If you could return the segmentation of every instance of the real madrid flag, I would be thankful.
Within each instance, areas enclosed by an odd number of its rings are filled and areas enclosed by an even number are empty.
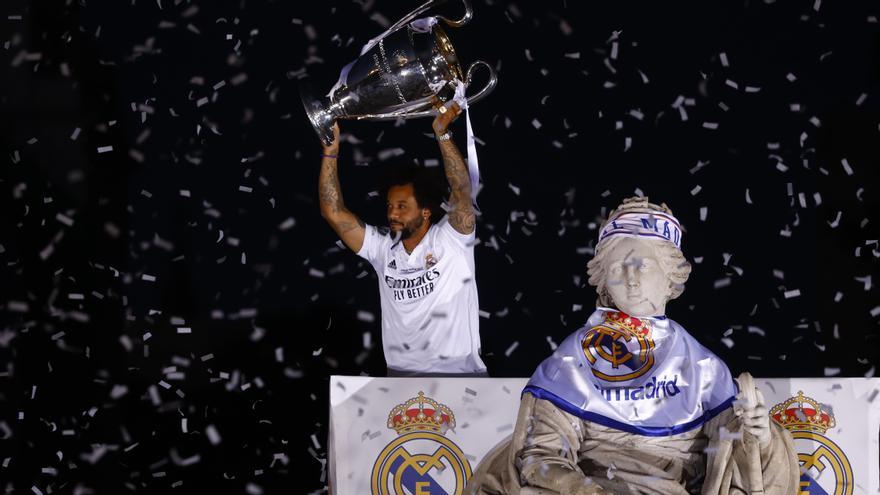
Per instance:
[[[513,431],[524,379],[456,378],[397,378],[331,377],[331,449],[329,469],[333,494],[412,495],[462,495],[467,482],[480,459],[502,439]]]
[[[591,315],[586,326],[568,337],[549,358],[542,362],[524,390],[539,398],[548,400],[561,409],[585,420],[631,433],[649,436],[673,435],[697,428],[733,404],[737,391],[736,386],[726,365],[710,351],[701,345],[679,325],[666,317],[636,318],[608,308],[600,308]]]

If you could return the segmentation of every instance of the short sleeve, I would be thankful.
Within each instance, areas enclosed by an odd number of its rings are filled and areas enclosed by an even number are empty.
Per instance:
[[[468,234],[462,234],[449,224],[448,215],[442,218],[437,224],[437,226],[442,236],[450,242],[458,245],[464,248],[471,248],[474,246],[476,237],[476,229],[472,232]]]
[[[367,224],[365,230],[364,240],[361,248],[356,254],[374,264],[380,257],[383,251],[387,246],[389,237],[381,232],[374,226]]]

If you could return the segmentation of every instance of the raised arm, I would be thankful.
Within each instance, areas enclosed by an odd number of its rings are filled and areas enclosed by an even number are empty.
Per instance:
[[[349,249],[355,252],[359,252],[363,245],[365,234],[365,225],[363,221],[345,207],[339,182],[337,166],[337,158],[339,151],[339,125],[333,124],[334,140],[332,144],[324,147],[319,178],[319,199],[322,217],[327,221]]]
[[[442,111],[437,115],[432,125],[439,144],[444,163],[445,173],[451,189],[449,201],[451,209],[448,213],[450,225],[461,234],[469,234],[475,231],[475,212],[471,198],[471,184],[467,166],[458,149],[447,132],[448,125],[461,113],[458,104],[454,103]]]

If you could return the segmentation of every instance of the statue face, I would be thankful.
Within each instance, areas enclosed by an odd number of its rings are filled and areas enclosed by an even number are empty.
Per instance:
[[[626,237],[612,247],[606,255],[604,270],[606,274],[606,287],[617,309],[631,316],[643,317],[664,315],[665,305],[671,294],[671,282],[663,270],[650,243],[658,241]]]

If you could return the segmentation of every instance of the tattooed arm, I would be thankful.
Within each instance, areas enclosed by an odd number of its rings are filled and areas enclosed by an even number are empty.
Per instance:
[[[334,140],[332,144],[324,147],[319,180],[319,199],[322,216],[331,226],[347,247],[356,253],[360,251],[363,245],[365,234],[365,225],[363,221],[345,207],[339,182],[336,156],[339,150],[339,128],[334,123]]]
[[[438,140],[444,163],[445,173],[451,189],[449,202],[452,209],[448,212],[449,223],[457,232],[467,235],[475,231],[475,210],[472,203],[470,178],[467,166],[457,147],[451,139]],[[446,133],[449,124],[457,117],[460,112],[459,104],[453,103],[445,112],[438,114],[433,123],[433,128],[438,138]]]

